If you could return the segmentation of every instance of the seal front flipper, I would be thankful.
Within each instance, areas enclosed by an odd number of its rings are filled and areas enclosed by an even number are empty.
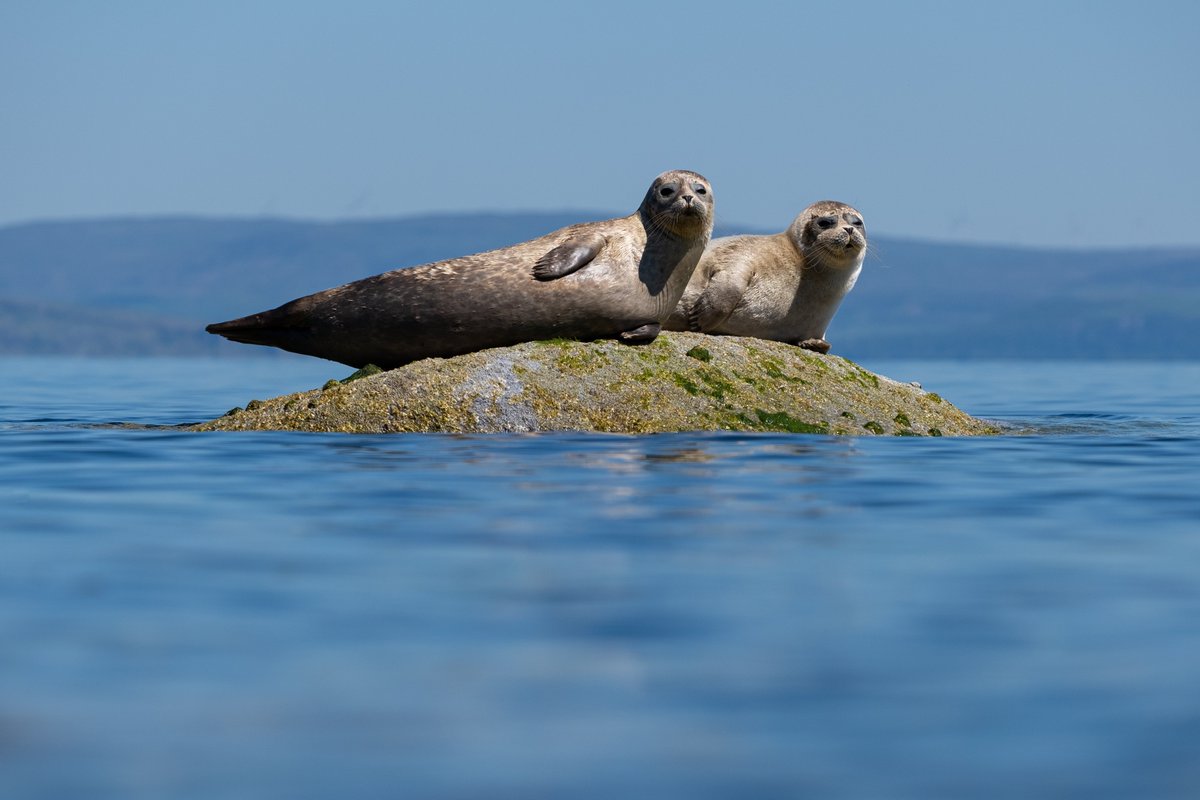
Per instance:
[[[645,344],[651,342],[658,336],[661,331],[661,324],[657,323],[649,323],[627,331],[622,331],[619,335],[619,340],[626,344]]]
[[[688,315],[689,328],[694,332],[703,333],[713,331],[730,316],[742,300],[748,288],[752,272],[748,269],[723,269],[713,274],[701,295],[697,298]]]
[[[534,263],[532,271],[535,278],[544,281],[560,278],[580,269],[595,259],[607,242],[602,234],[594,233],[574,236],[545,254]]]
[[[796,342],[798,347],[822,354],[827,354],[831,347],[830,343],[822,338],[812,338]]]

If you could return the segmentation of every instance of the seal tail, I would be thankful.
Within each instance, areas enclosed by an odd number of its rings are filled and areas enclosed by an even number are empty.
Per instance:
[[[240,318],[208,325],[206,331],[239,343],[274,347],[291,352],[323,358],[360,367],[365,365],[356,349],[361,342],[354,332],[370,334],[356,318],[343,319],[333,318],[327,302],[328,293],[320,293],[294,300],[279,307]]]
[[[206,326],[205,330],[209,333],[219,335],[234,342],[277,347],[288,349],[288,345],[294,345],[299,337],[303,335],[303,331],[298,329],[295,320],[289,319],[289,314],[281,313],[282,309],[275,309],[228,321],[215,323]]]

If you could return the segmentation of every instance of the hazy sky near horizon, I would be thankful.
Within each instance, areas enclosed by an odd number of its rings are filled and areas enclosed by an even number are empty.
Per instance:
[[[1063,246],[1200,245],[1200,4],[1189,2],[856,2],[615,2],[405,3],[379,0],[202,2],[5,0],[0,6],[0,225],[43,219],[188,214],[336,219],[399,216],[447,211],[580,209],[630,213],[655,175],[672,167],[698,170],[713,182],[719,222],[758,229],[781,229],[809,202],[826,198],[845,200],[863,211],[871,232],[932,240]]]

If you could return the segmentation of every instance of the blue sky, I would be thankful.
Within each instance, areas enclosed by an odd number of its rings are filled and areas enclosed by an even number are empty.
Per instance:
[[[719,221],[743,227],[781,229],[809,202],[830,197],[862,209],[871,232],[934,240],[1063,246],[1200,245],[1200,3],[1116,2],[597,3],[197,2],[6,0],[0,5],[0,225],[39,219],[187,213],[341,219],[469,210],[633,210],[655,174],[670,168],[694,168],[713,181]]]

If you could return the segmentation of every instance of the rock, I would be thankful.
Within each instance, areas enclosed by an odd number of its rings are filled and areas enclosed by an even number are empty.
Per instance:
[[[395,432],[441,432],[464,433],[550,431],[642,433],[706,430],[775,431],[853,435],[979,435],[999,432],[995,425],[970,417],[935,394],[872,373],[841,357],[818,354],[776,341],[667,332],[648,345],[630,346],[611,341],[584,342],[557,340],[492,349],[447,359],[430,358],[387,372],[361,370],[343,381],[329,381],[323,388],[251,403],[218,419],[190,427],[195,430],[280,430],[372,433]]]

